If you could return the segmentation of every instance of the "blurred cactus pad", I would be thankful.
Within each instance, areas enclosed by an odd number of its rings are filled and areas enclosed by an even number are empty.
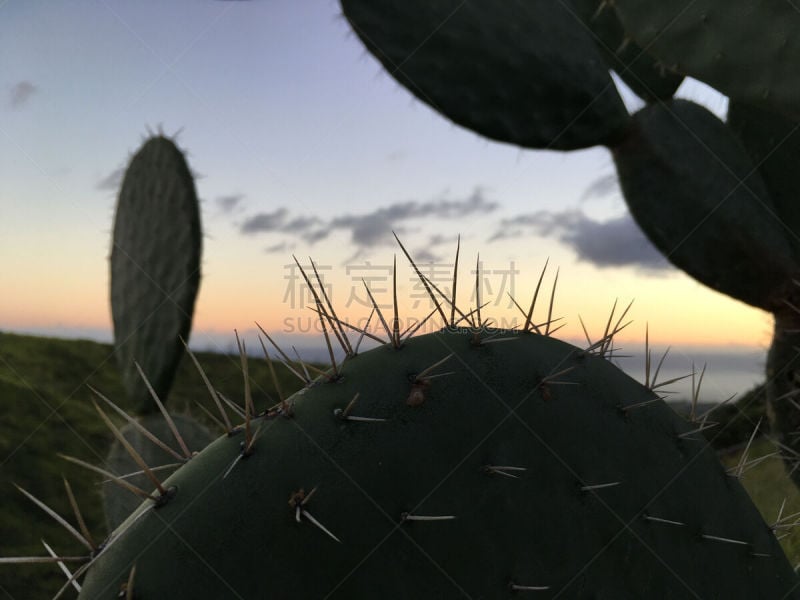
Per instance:
[[[183,154],[171,139],[160,135],[149,138],[133,156],[126,170],[117,203],[110,263],[111,279],[111,303],[117,360],[121,370],[130,406],[141,412],[158,410],[135,364],[140,366],[156,393],[162,400],[166,399],[184,349],[180,337],[188,340],[199,283],[202,237],[198,200],[193,177]]]
[[[800,377],[795,376],[800,336],[800,234],[798,215],[800,184],[800,68],[800,12],[790,2],[743,0],[571,0],[564,2],[529,0],[524,2],[440,0],[341,0],[342,11],[352,30],[392,77],[442,116],[487,138],[532,149],[570,150],[601,145],[610,149],[627,206],[642,231],[670,262],[710,288],[775,315],[774,342],[766,363],[767,396],[771,426],[782,445],[787,469],[800,484],[800,410],[794,401],[800,393]],[[712,86],[730,99],[727,118],[722,120],[697,103],[673,97],[686,76]],[[645,102],[633,115],[625,107],[612,73]]]

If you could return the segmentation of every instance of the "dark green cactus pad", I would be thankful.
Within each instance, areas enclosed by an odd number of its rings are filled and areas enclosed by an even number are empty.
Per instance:
[[[800,122],[786,118],[772,112],[731,100],[726,124],[735,132],[764,181],[774,203],[776,212],[785,225],[785,234],[794,247],[796,255],[800,259]]]
[[[658,0],[614,0],[614,6],[626,30],[637,43],[677,72],[702,80],[730,97],[753,104],[771,107],[800,119],[800,45],[800,12],[794,3],[781,0],[680,0],[669,2]]]
[[[567,150],[609,143],[618,137],[628,122],[629,116],[610,78],[606,64],[587,31],[569,6],[544,0],[528,0],[524,2],[463,2],[459,0],[342,0],[343,11],[356,34],[392,76],[419,98],[452,121],[488,138],[525,147]]]
[[[217,598],[516,598],[537,587],[535,598],[796,598],[797,579],[770,527],[766,525],[737,479],[727,474],[695,425],[682,420],[653,393],[601,358],[559,341],[532,333],[445,331],[408,340],[399,350],[388,344],[345,361],[338,381],[322,378],[292,397],[293,417],[271,414],[254,419],[252,453],[242,459],[243,431],[218,439],[166,481],[171,496],[157,508],[148,500],[112,535],[87,572],[80,598],[115,599],[135,566],[133,597],[139,600]],[[452,354],[446,361],[420,381],[416,376]],[[346,419],[341,413],[358,393]],[[385,419],[380,422],[357,421],[355,417]]]
[[[703,107],[685,100],[675,100],[662,104],[648,106],[634,115],[630,135],[623,143],[612,149],[625,199],[634,218],[651,241],[671,262],[705,285],[752,305],[772,311],[781,306],[795,270],[793,253],[764,183],[736,137],[721,121]]]
[[[784,225],[784,233],[794,250],[796,260],[800,261],[800,142],[799,123],[771,112],[734,101],[729,103],[728,126],[737,134],[765,182],[774,201],[776,213]],[[797,351],[800,340],[800,318],[795,307],[800,303],[800,287],[793,285],[786,292],[786,304],[775,308],[775,327],[773,340],[767,357],[766,384],[771,433],[781,443],[787,472],[796,485],[800,485],[800,472],[796,465],[800,442],[797,433],[800,428],[800,414],[796,400],[800,391],[799,361]]]
[[[114,326],[116,354],[130,402],[142,412],[153,412],[156,406],[134,364],[138,362],[158,395],[165,400],[184,349],[179,337],[189,338],[195,301],[199,286],[202,238],[198,201],[193,178],[182,153],[169,138],[158,136],[149,139],[133,157],[126,171],[117,204],[110,265],[111,275],[111,306]]]
[[[116,529],[141,503],[140,498],[110,481],[103,484],[103,505],[109,530]],[[122,435],[136,450],[150,468],[178,464],[182,462],[161,448],[145,436],[139,428],[129,424],[121,430]],[[207,428],[190,417],[177,415],[172,418],[187,447],[193,452],[200,451],[213,441],[214,437]],[[141,469],[118,440],[112,444],[104,466],[110,472],[121,476],[141,471]],[[157,438],[173,448],[180,455],[181,449],[163,416],[159,413],[142,417],[137,422]],[[126,479],[129,483],[146,490],[152,485],[143,473]],[[157,473],[162,479],[178,467]]]
[[[683,81],[683,76],[669,71],[664,64],[649,55],[637,44],[628,37],[611,3],[604,0],[572,0],[572,3],[581,19],[596,37],[597,44],[607,63],[639,97],[649,102],[671,98]]]

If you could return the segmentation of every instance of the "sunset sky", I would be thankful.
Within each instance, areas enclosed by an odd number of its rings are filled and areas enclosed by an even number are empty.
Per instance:
[[[457,235],[461,234],[461,299],[469,306],[477,252],[482,262],[484,301],[499,293],[487,311],[503,324],[519,317],[508,305],[508,291],[526,306],[548,256],[547,295],[556,268],[560,268],[555,313],[566,321],[563,337],[581,340],[579,313],[592,334],[599,337],[615,298],[623,308],[634,298],[631,326],[619,338],[633,345],[643,340],[646,322],[657,350],[672,345],[680,357],[730,346],[759,355],[769,343],[771,316],[711,291],[665,263],[632,223],[618,189],[610,153],[604,147],[571,153],[529,151],[489,141],[452,124],[415,99],[388,76],[351,33],[332,0],[203,0],[75,1],[9,0],[0,3],[0,234],[0,328],[9,331],[111,340],[108,258],[116,192],[129,153],[134,152],[149,129],[175,134],[197,175],[205,239],[202,282],[193,327],[193,344],[200,348],[230,350],[233,329],[252,330],[254,320],[284,338],[309,328],[313,318],[291,265],[293,252],[307,265],[309,255],[317,262],[343,315],[353,319],[367,315],[361,278],[367,278],[382,303],[388,302],[392,259],[397,253],[399,290],[403,314],[425,315],[430,310],[390,232],[396,231],[417,261],[448,286]],[[727,100],[696,82],[686,82],[680,92],[723,116]],[[631,110],[638,104],[626,93]]]

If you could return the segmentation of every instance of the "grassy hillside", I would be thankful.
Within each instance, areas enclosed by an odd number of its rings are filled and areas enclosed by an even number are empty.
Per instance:
[[[102,465],[113,439],[91,404],[88,383],[125,408],[125,398],[110,345],[86,341],[62,340],[0,333],[0,556],[45,555],[42,538],[60,554],[82,555],[87,551],[56,523],[15,488],[13,484],[19,485],[74,522],[61,475],[68,479],[91,531],[99,542],[107,535],[99,494],[99,476],[58,457],[57,453],[71,455],[96,465]],[[54,565],[18,566],[0,565],[0,600],[50,598],[66,581]],[[191,361],[186,356],[182,363],[167,404],[170,412],[188,413],[218,432],[218,427],[195,405],[197,400],[216,414],[211,398]],[[200,352],[197,357],[216,388],[231,399],[241,402],[243,395],[243,381],[238,357]],[[265,360],[251,359],[249,368],[255,405],[260,410],[278,401]],[[297,390],[302,383],[280,364],[276,369],[283,392]]]
[[[125,408],[125,399],[110,346],[88,341],[70,341],[0,333],[0,556],[45,555],[42,538],[61,554],[86,554],[82,547],[49,517],[13,487],[14,483],[28,490],[74,522],[61,477],[68,477],[89,527],[99,542],[107,534],[99,494],[99,476],[57,457],[57,453],[69,454],[96,465],[102,465],[113,438],[91,405],[88,383]],[[741,479],[769,523],[774,522],[781,504],[786,498],[785,516],[800,511],[800,494],[785,475],[780,461],[773,458],[746,472]],[[0,565],[0,600],[50,598],[66,581],[54,566],[39,565],[25,567]],[[190,360],[184,359],[168,402],[171,412],[190,413],[214,430],[215,426],[195,404],[196,400],[215,413],[209,394]],[[214,385],[230,399],[241,401],[244,391],[238,357],[200,352],[197,356]],[[277,402],[266,360],[250,360],[250,371],[255,404],[259,410]],[[725,431],[741,430],[730,443],[749,435],[752,419],[744,419],[737,410],[728,409],[729,415],[723,410],[716,418],[737,419]],[[793,563],[800,562],[800,535],[792,534],[781,540]],[[297,390],[301,383],[279,364],[276,369],[284,392]],[[769,442],[761,439],[751,450],[751,459],[774,451]],[[724,463],[737,465],[739,453],[723,454]],[[74,597],[72,590],[65,597]]]
[[[769,458],[743,473],[741,481],[768,524],[776,523],[781,506],[785,502],[782,514],[783,520],[794,515],[794,519],[789,519],[787,525],[796,522],[800,524],[800,492],[786,475],[781,459]],[[779,531],[781,544],[791,563],[797,569],[800,564],[800,526]],[[747,456],[748,462],[776,451],[776,447],[764,438],[753,444]],[[734,467],[740,463],[741,451],[721,455],[722,463],[729,467]]]

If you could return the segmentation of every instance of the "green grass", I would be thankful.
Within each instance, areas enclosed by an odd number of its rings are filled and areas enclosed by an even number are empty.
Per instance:
[[[800,492],[787,476],[781,458],[775,457],[766,460],[742,474],[741,481],[768,524],[775,523],[782,504],[786,500],[782,515],[786,517],[800,512]],[[796,566],[800,561],[800,531],[793,527],[781,540],[781,544],[792,565]],[[754,442],[747,456],[748,461],[776,452],[777,448],[768,440],[762,439]],[[739,464],[741,451],[721,456],[722,462],[729,467]]]
[[[97,475],[57,457],[57,453],[69,454],[96,465],[103,465],[113,438],[91,405],[88,383],[125,408],[125,398],[110,345],[86,341],[71,341],[0,333],[0,462],[0,556],[45,555],[40,539],[46,540],[58,553],[79,554],[84,550],[61,527],[14,488],[14,483],[28,490],[74,522],[61,477],[68,477],[89,526],[98,541],[107,535]],[[800,511],[800,493],[786,476],[780,460],[772,458],[745,473],[742,480],[768,524],[774,522],[785,498],[784,516]],[[0,599],[50,598],[66,581],[53,565],[16,566],[0,565]],[[204,384],[189,359],[183,360],[167,405],[173,413],[188,413],[216,430],[214,425],[194,403],[197,399],[208,409],[216,413]],[[238,402],[244,397],[239,357],[199,352],[198,359],[217,389]],[[249,361],[255,405],[260,410],[278,402],[266,362],[262,359]],[[791,533],[781,542],[793,565],[800,562],[800,533]],[[301,383],[279,364],[277,370],[283,392],[297,391]],[[775,451],[769,441],[759,440],[750,451],[750,459]],[[729,466],[739,462],[738,452],[722,457]],[[751,425],[741,425],[742,435],[749,435]]]
[[[107,534],[97,475],[58,457],[57,453],[71,455],[96,465],[102,465],[114,439],[92,406],[88,383],[123,407],[128,409],[111,346],[89,341],[64,340],[0,333],[0,556],[45,556],[41,538],[62,554],[80,554],[86,551],[53,520],[15,489],[13,484],[19,485],[74,522],[61,475],[69,480],[90,530],[101,542]],[[51,598],[66,580],[53,565],[18,566],[0,565],[0,599]],[[207,409],[217,413],[209,394],[191,361],[186,356],[182,362],[167,404],[171,412],[190,414],[216,431],[220,431],[194,403],[199,400]],[[242,403],[243,382],[239,357],[199,352],[197,357],[215,387],[229,398]],[[266,360],[250,359],[249,368],[255,406],[261,410],[278,402]],[[299,389],[302,382],[278,364],[276,370],[284,394]]]

